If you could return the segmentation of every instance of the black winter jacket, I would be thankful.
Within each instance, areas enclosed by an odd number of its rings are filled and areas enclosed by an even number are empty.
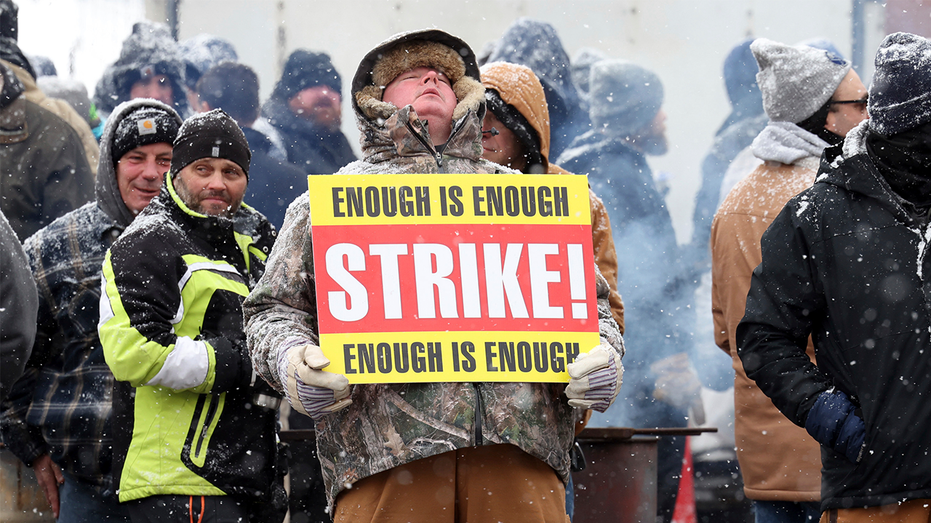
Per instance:
[[[106,360],[118,382],[114,392],[114,477],[119,479],[120,502],[157,495],[228,495],[267,501],[280,492],[276,483],[276,409],[263,407],[270,400],[256,395],[277,396],[266,384],[254,376],[243,329],[241,302],[264,271],[264,260],[275,238],[274,230],[260,213],[244,206],[231,219],[200,215],[187,207],[170,187],[172,174],[168,173],[161,192],[112,246],[104,262],[99,333]]]
[[[867,126],[862,125],[849,134],[844,145],[826,149],[815,185],[789,201],[762,238],[762,264],[754,271],[745,316],[737,328],[738,351],[748,375],[789,419],[803,427],[818,395],[834,386],[851,397],[866,425],[865,450],[857,465],[822,445],[822,510],[885,505],[899,501],[931,497],[931,295],[931,261],[926,252],[931,233],[926,213],[919,213],[894,194],[862,146]],[[804,352],[809,334],[813,338],[818,365],[812,364]]]

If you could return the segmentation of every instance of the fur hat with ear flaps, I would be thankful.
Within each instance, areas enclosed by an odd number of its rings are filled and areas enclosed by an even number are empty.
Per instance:
[[[484,102],[484,89],[480,81],[480,75],[474,52],[464,41],[441,30],[422,30],[396,35],[376,47],[363,58],[353,79],[352,90],[354,107],[367,118],[374,120],[390,118],[399,108],[390,103],[382,101],[384,88],[400,74],[420,66],[436,68],[449,78],[458,101],[452,120],[457,121],[470,110],[478,113]]]

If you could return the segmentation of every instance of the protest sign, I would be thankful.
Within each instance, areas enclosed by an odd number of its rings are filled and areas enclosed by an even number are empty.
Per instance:
[[[308,177],[320,346],[332,363],[326,370],[345,374],[352,383],[434,382],[447,381],[568,382],[567,363],[599,344],[588,186],[586,177],[569,175],[337,175]]]

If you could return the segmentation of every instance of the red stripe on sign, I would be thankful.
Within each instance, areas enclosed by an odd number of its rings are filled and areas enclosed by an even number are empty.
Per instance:
[[[314,226],[313,237],[320,333],[502,330],[507,331],[589,332],[598,331],[590,225],[496,225],[431,224],[410,226]]]

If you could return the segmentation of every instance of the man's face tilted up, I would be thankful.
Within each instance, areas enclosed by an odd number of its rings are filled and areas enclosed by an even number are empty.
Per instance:
[[[175,188],[182,201],[193,211],[210,216],[232,217],[240,208],[248,182],[246,174],[240,166],[234,162],[223,158],[213,158],[207,157],[195,161],[183,168],[174,181]]]
[[[399,108],[412,105],[419,118],[429,122],[430,135],[435,145],[443,144],[448,140],[451,129],[453,113],[458,102],[450,81],[446,75],[435,69],[423,66],[419,66],[399,75],[386,86],[383,95],[383,101],[392,103]]]

